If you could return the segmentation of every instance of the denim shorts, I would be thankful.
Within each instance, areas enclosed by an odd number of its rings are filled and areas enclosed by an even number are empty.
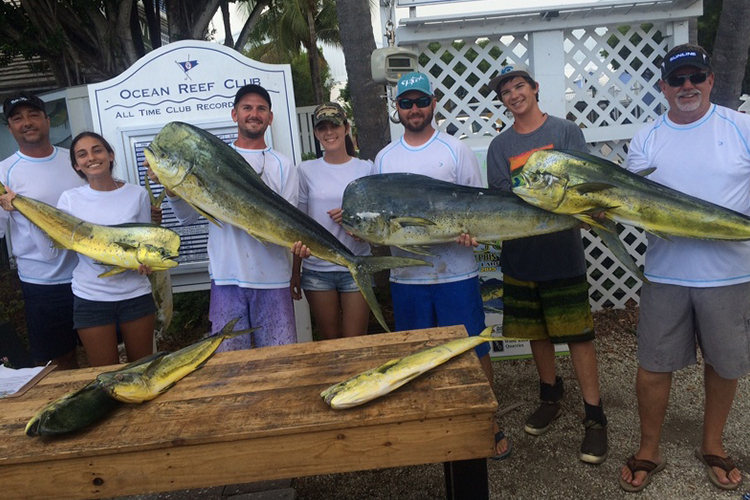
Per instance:
[[[309,291],[337,291],[341,293],[352,292],[357,292],[359,290],[350,272],[346,271],[340,271],[322,272],[303,269],[301,276],[301,289]]]
[[[152,294],[147,294],[135,298],[118,301],[107,302],[103,301],[91,301],[74,295],[74,309],[73,318],[76,329],[89,328],[113,324],[120,324],[136,320],[155,313],[157,309]]]

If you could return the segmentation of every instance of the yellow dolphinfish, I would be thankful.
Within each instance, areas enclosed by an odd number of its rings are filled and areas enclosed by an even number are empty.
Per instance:
[[[480,335],[453,340],[440,345],[425,349],[400,359],[391,360],[376,368],[364,372],[329,387],[319,394],[332,409],[345,409],[360,405],[391,392],[431,369],[485,342],[507,340],[514,340],[506,337],[495,337],[491,335],[493,327],[488,327]]]
[[[110,396],[119,401],[129,403],[139,403],[153,399],[169,389],[180,380],[202,366],[212,356],[223,340],[252,332],[255,328],[231,332],[239,317],[227,323],[220,333],[152,361],[142,372],[130,372],[124,373],[119,371],[102,373],[97,376],[97,381],[108,392]]]
[[[173,259],[177,257],[180,244],[180,236],[172,230],[149,224],[124,224],[113,226],[97,225],[82,220],[43,202],[17,194],[11,203],[17,210],[47,234],[57,247],[75,251],[113,268],[99,275],[103,277],[114,275],[129,269],[138,269],[142,263],[154,270],[163,270],[178,266]],[[6,194],[4,186],[0,185],[0,194]]]

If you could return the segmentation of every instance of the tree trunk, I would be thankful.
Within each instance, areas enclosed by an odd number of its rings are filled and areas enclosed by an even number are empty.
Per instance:
[[[339,21],[341,43],[344,51],[349,86],[352,99],[354,118],[358,132],[358,141],[361,158],[374,160],[376,155],[390,140],[387,103],[382,96],[385,92],[382,86],[374,82],[371,77],[370,60],[371,53],[376,47],[371,28],[369,0],[348,0],[335,2]]]
[[[234,47],[237,51],[242,53],[248,40],[250,33],[255,26],[263,10],[271,4],[271,0],[257,0],[254,7],[240,33]]]
[[[740,103],[739,98],[750,46],[750,3],[746,0],[723,0],[723,6],[715,41],[712,59],[712,64],[716,77],[711,97],[713,102],[736,110]]]
[[[313,90],[314,94],[315,102],[319,104],[323,102],[323,93],[320,72],[320,56],[317,45],[317,39],[315,21],[316,0],[309,0],[306,13],[309,37],[308,40],[308,48],[307,53]]]

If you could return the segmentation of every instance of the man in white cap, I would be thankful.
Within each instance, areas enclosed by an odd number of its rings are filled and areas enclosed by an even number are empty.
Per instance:
[[[628,491],[640,491],[648,485],[653,474],[663,469],[666,463],[659,446],[662,426],[666,415],[673,372],[697,363],[696,345],[700,346],[704,363],[705,402],[702,440],[694,455],[706,468],[710,481],[720,489],[737,489],[742,479],[742,474],[724,448],[722,435],[736,392],[738,379],[750,371],[750,242],[711,241],[672,237],[668,241],[649,235],[644,274],[651,282],[642,284],[638,330],[638,369],[636,383],[641,435],[639,448],[628,460],[619,477],[621,487]],[[710,103],[714,79],[709,56],[700,46],[680,45],[669,51],[662,61],[660,87],[669,105],[669,111],[640,130],[630,142],[626,168],[634,172],[655,168],[649,179],[685,193],[750,216],[750,116]]]
[[[555,344],[568,343],[573,366],[584,400],[585,417],[583,421],[585,433],[578,458],[587,463],[600,464],[605,460],[608,452],[607,423],[600,396],[596,354],[593,342],[595,334],[589,302],[585,257],[579,228],[575,228],[550,234],[505,241],[501,253],[501,264],[504,280],[504,297],[503,334],[510,337],[530,339],[532,354],[540,379],[540,406],[526,419],[525,432],[537,436],[545,433],[562,412],[563,381],[555,372]],[[539,149],[567,149],[585,152],[587,148],[581,130],[572,122],[551,116],[541,111],[538,102],[539,85],[534,80],[528,68],[521,64],[507,64],[489,84],[514,117],[513,125],[493,139],[488,150],[488,182],[490,187],[511,192],[511,172],[523,166],[531,153]]]
[[[456,243],[431,246],[432,256],[418,256],[432,263],[431,267],[426,266],[392,269],[390,277],[396,327],[398,331],[420,329],[441,326],[464,325],[470,336],[478,335],[485,327],[483,307],[479,286],[478,267],[472,250]],[[419,174],[465,186],[482,187],[482,182],[477,157],[471,149],[452,136],[434,128],[433,120],[436,103],[429,77],[421,72],[402,75],[397,85],[397,104],[398,116],[405,130],[403,136],[388,145],[378,153],[373,166],[373,174],[402,172]],[[493,384],[493,373],[488,344],[484,343],[475,349],[488,380]],[[496,458],[505,458],[510,451],[502,431],[496,430]],[[392,255],[414,257],[409,252],[391,246]]]

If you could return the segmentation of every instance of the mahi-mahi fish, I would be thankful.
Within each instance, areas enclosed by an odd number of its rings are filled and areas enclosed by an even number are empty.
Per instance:
[[[151,224],[132,223],[109,226],[89,223],[43,202],[17,194],[11,204],[22,214],[48,235],[56,247],[76,251],[112,268],[99,275],[99,277],[111,276],[132,269],[138,270],[142,263],[154,270],[163,270],[177,266],[176,258],[180,244],[180,238],[177,232]],[[4,186],[0,185],[0,194],[6,194]]]
[[[463,233],[468,233],[480,243],[493,244],[503,241],[556,232],[576,227],[581,223],[569,215],[558,214],[529,205],[514,194],[493,189],[462,186],[416,174],[394,173],[363,177],[351,182],[345,190],[342,203],[343,215],[342,224],[347,231],[371,243],[398,247],[416,254],[430,254],[429,245],[453,242]],[[597,225],[607,229],[595,231],[621,263],[642,281],[646,279],[618,236],[614,224],[605,221]]]
[[[382,270],[397,267],[430,265],[422,260],[396,257],[356,256],[319,223],[298,209],[268,187],[241,155],[214,135],[197,127],[182,122],[172,122],[164,126],[144,152],[151,168],[164,186],[181,197],[214,224],[228,223],[245,231],[259,240],[289,248],[297,241],[303,242],[315,257],[346,267],[350,272],[378,321],[385,330],[389,331],[372,288],[372,273]]]
[[[252,332],[258,328],[247,329],[238,331],[231,331],[240,318],[236,318],[224,326],[221,332],[174,352],[160,357],[148,364],[144,370],[126,372],[118,371],[99,374],[96,380],[108,393],[113,398],[124,403],[141,403],[155,398],[169,389],[181,379],[203,366],[214,353],[223,340]]]
[[[637,175],[609,161],[589,154],[560,150],[539,150],[532,154],[523,167],[514,171],[512,179],[513,192],[531,204],[556,213],[572,215],[596,227],[602,222],[598,219],[592,219],[591,214],[603,211],[607,219],[637,227],[662,238],[676,236],[700,239],[727,240],[750,240],[750,216],[720,206],[670,188],[645,178],[655,169],[646,169]]]

